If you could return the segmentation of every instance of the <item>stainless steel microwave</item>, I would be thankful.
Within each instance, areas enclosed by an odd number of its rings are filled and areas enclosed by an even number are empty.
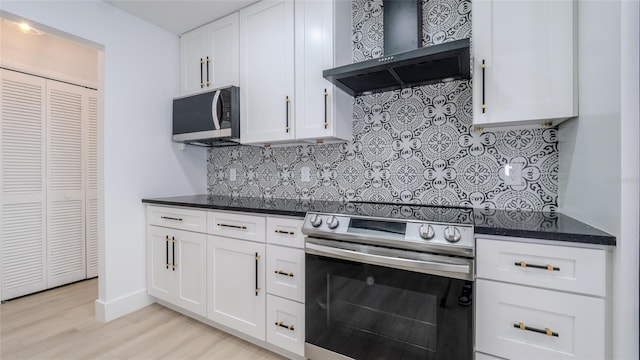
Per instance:
[[[239,88],[235,86],[224,87],[203,93],[175,98],[173,102],[173,141],[202,146],[214,146],[237,145],[240,140]]]

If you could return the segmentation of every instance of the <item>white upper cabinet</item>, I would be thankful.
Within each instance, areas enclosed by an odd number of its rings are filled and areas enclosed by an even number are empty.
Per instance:
[[[240,11],[240,64],[241,142],[248,143],[280,142],[294,139],[295,132],[294,111],[296,103],[294,88],[294,1],[286,0],[284,1],[263,1],[248,7]]]
[[[184,34],[181,37],[181,92],[185,94],[232,85],[238,86],[239,82],[238,13],[234,13],[223,18]]]
[[[297,101],[296,112],[296,139],[317,142],[352,139],[352,97],[336,88],[322,77],[322,71],[337,66],[351,63],[351,3],[347,1],[327,1],[311,0],[295,2],[295,67],[296,97]]]
[[[561,121],[578,115],[577,98],[577,8],[576,1],[538,0],[521,1],[505,0],[477,0],[472,2],[473,24],[473,122],[477,127],[497,125],[538,124],[548,126],[555,125]]]

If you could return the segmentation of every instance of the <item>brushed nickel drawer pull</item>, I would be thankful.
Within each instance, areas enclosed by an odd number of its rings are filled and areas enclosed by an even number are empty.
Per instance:
[[[513,324],[513,327],[518,329],[523,330],[534,332],[547,335],[548,336],[559,337],[559,333],[551,331],[548,327],[544,328],[545,329],[540,329],[527,326],[522,322],[518,322]]]
[[[280,322],[276,322],[275,325],[281,327],[285,328],[289,330],[294,331],[294,326],[292,325],[285,325],[281,320]]]
[[[220,227],[224,227],[238,229],[245,230],[248,228],[245,226],[234,225],[224,224],[218,223],[217,226]]]
[[[179,218],[166,216],[161,216],[160,218],[164,220],[170,220],[182,222],[183,220],[183,218]]]
[[[294,273],[290,272],[285,272],[281,270],[275,270],[274,273],[280,275],[282,275],[290,277],[294,277]]]
[[[560,271],[560,268],[558,267],[553,266],[549,264],[543,265],[527,264],[527,263],[523,261],[518,261],[520,262],[515,262],[514,265],[520,267],[524,268],[531,267],[529,268],[544,269],[550,271]]]
[[[282,234],[290,235],[294,235],[294,233],[295,232],[291,231],[275,230],[275,233]]]

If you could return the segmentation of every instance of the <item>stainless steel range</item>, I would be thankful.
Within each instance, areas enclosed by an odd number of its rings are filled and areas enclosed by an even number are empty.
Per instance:
[[[302,232],[306,235],[306,302],[305,306],[306,330],[305,357],[311,359],[351,358],[356,359],[473,359],[473,314],[474,246],[473,213],[471,209],[423,206],[407,204],[385,204],[361,202],[348,204],[332,213],[309,212],[305,219]]]

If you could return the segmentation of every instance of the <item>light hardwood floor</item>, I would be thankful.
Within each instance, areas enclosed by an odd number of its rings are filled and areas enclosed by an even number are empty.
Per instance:
[[[154,304],[105,324],[94,320],[94,303],[98,293],[98,282],[96,278],[10,301],[1,305],[0,318],[0,360],[25,359],[231,359],[283,359],[280,356],[159,305]]]

